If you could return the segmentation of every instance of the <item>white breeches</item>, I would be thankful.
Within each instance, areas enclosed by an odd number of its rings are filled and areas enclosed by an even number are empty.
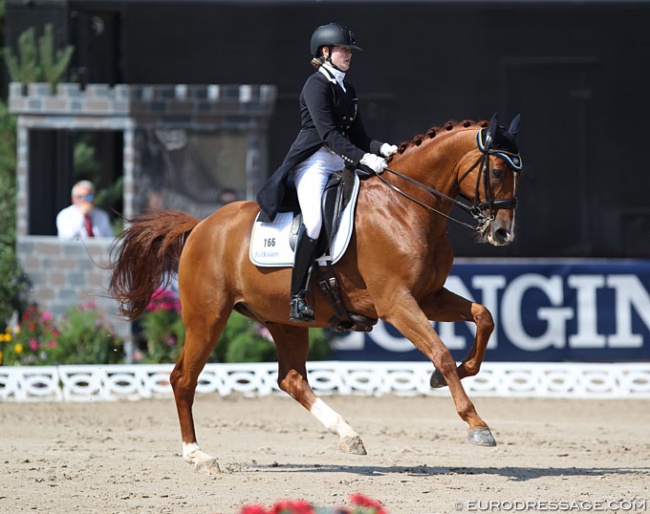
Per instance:
[[[294,168],[296,188],[307,236],[313,239],[317,239],[320,233],[322,225],[321,199],[328,180],[331,174],[344,168],[344,160],[340,157],[322,148]]]

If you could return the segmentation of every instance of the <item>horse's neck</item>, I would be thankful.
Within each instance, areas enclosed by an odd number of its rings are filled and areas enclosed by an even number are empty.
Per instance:
[[[419,146],[407,149],[407,151],[394,161],[394,168],[409,177],[448,196],[454,196],[458,193],[457,184],[459,167],[469,153],[476,148],[475,140],[476,136],[476,130],[462,130],[455,132],[443,133],[430,140],[425,141]]]

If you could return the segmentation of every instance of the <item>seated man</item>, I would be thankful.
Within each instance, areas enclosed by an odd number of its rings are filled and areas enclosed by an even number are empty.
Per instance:
[[[57,229],[59,238],[68,240],[81,238],[104,237],[113,237],[113,232],[107,212],[93,205],[95,188],[92,182],[84,180],[75,184],[72,189],[72,204],[59,212],[56,219]]]

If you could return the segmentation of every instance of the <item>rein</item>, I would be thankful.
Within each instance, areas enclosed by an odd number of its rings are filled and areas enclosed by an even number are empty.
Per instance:
[[[476,220],[477,224],[473,225],[457,219],[415,198],[387,180],[383,175],[377,175],[380,180],[389,187],[406,198],[423,207],[453,222],[475,231],[482,232],[486,229],[489,223],[495,219],[496,209],[516,209],[516,198],[502,199],[493,199],[489,178],[489,156],[493,154],[502,153],[502,151],[494,151],[490,149],[490,138],[488,134],[483,148],[479,147],[481,155],[468,170],[464,172],[458,182],[459,184],[480,164],[476,185],[476,191],[473,205],[468,205],[387,166],[386,170],[394,175],[407,181],[426,191],[455,205],[469,214]],[[486,201],[480,202],[479,189],[482,176],[486,195]]]

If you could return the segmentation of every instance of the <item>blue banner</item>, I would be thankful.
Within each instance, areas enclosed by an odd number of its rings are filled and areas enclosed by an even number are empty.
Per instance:
[[[486,361],[578,361],[583,362],[650,361],[650,261],[635,260],[553,261],[467,261],[457,260],[446,283],[448,289],[472,301],[484,304],[494,316],[495,328],[488,345]],[[424,356],[393,327],[380,321],[370,334],[356,333],[344,336],[336,341],[334,358],[339,360],[404,361],[427,360]],[[446,323],[431,323],[458,361],[464,359],[473,343],[476,325],[470,322]]]

